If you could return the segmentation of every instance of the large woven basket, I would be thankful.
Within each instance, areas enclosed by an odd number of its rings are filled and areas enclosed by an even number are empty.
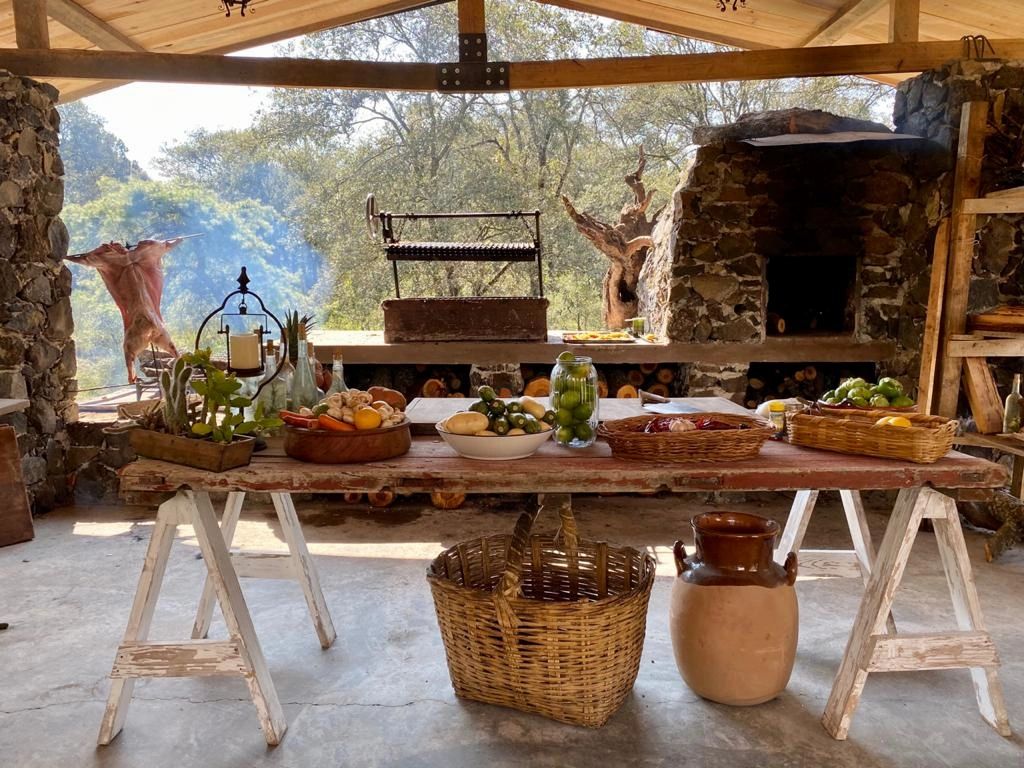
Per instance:
[[[620,707],[634,684],[639,667],[645,633],[647,607],[655,575],[655,561],[650,555],[631,549],[579,539],[570,507],[561,505],[561,530],[557,536],[529,535],[538,510],[522,513],[511,535],[496,535],[461,543],[441,553],[428,567],[427,577],[432,592],[453,686],[457,696],[535,713],[569,724],[599,727]]]
[[[928,464],[936,462],[951,450],[958,426],[957,421],[935,416],[909,413],[897,414],[911,421],[912,427],[877,426],[876,422],[882,417],[895,415],[887,411],[826,411],[822,415],[800,413],[787,418],[787,436],[790,443],[836,452],[905,460],[917,463]]]
[[[737,414],[712,412],[680,415],[689,421],[707,417],[738,426],[744,423],[749,428],[730,430],[693,430],[685,432],[668,432],[646,433],[641,430],[653,419],[666,417],[643,415],[605,422],[599,426],[598,435],[608,441],[614,457],[652,462],[705,463],[735,461],[756,458],[765,441],[774,434],[774,428],[762,419]]]

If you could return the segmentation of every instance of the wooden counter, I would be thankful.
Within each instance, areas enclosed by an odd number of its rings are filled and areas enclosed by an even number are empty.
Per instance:
[[[561,331],[551,331],[547,342],[495,342],[385,343],[382,331],[358,331],[314,330],[310,336],[320,361],[330,363],[335,349],[342,350],[346,364],[484,364],[507,363],[552,364],[559,353],[566,350],[592,357],[597,364],[678,363],[699,362],[718,364],[761,362],[877,362],[893,357],[896,346],[890,342],[857,342],[847,335],[805,335],[770,337],[760,344],[740,343],[679,343],[675,342],[567,345],[561,341]]]

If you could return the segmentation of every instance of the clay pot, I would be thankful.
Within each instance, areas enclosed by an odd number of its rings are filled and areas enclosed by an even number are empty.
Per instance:
[[[707,699],[729,705],[756,705],[776,697],[787,685],[794,662],[798,637],[798,607],[794,585],[797,573],[796,553],[788,553],[784,568],[773,561],[773,543],[780,530],[776,522],[747,513],[713,512],[697,515],[692,519],[697,551],[687,558],[683,542],[675,541],[674,552],[678,575],[673,587],[670,611],[670,628],[677,665],[683,679],[694,692]]]

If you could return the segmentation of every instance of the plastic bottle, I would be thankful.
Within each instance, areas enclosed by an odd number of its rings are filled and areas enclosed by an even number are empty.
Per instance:
[[[769,405],[769,419],[776,431],[775,439],[781,439],[785,434],[786,424],[785,403],[779,400],[774,400]]]

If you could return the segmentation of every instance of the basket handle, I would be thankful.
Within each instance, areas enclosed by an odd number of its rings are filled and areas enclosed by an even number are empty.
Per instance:
[[[797,580],[798,560],[797,553],[792,551],[787,556],[784,565],[787,577],[787,586],[793,586]]]
[[[495,598],[498,605],[499,619],[512,625],[516,623],[508,601],[520,595],[523,562],[533,526],[537,517],[548,505],[546,500],[520,515],[513,531],[506,561],[506,566],[495,591]],[[577,557],[579,537],[576,522],[572,512],[569,495],[555,495],[560,519],[560,528],[556,536],[562,539],[568,555],[572,559]]]

